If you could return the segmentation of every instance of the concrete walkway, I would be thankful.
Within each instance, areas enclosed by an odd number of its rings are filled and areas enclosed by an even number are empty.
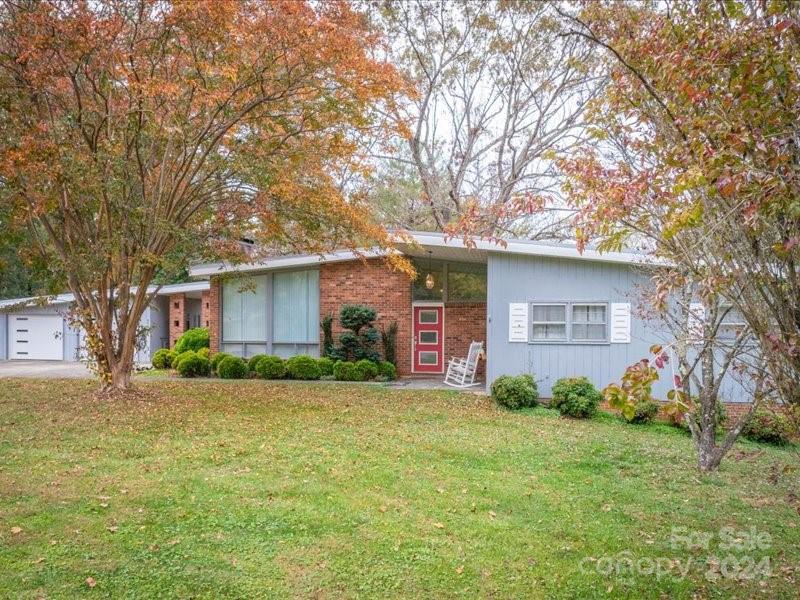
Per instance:
[[[0,378],[8,378],[15,377],[49,379],[72,378],[90,378],[94,377],[91,371],[81,362],[47,361],[7,360],[0,362]]]

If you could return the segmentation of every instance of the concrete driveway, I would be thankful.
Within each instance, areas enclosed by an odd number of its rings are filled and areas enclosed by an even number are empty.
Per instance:
[[[92,378],[94,374],[81,362],[48,361],[6,360],[0,362],[0,378],[20,377],[27,378]]]

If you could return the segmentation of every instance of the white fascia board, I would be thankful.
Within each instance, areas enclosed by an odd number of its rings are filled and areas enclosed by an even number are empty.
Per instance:
[[[6,309],[17,310],[33,307],[44,307],[72,303],[75,299],[73,293],[67,293],[54,296],[46,296],[19,298],[14,299],[0,300],[0,310]],[[166,295],[175,293],[199,291],[204,291],[209,289],[210,285],[208,281],[197,281],[185,283],[164,285],[158,292],[158,295]],[[152,285],[147,288],[150,293],[156,290],[156,286]],[[132,293],[136,293],[137,285],[130,288]]]
[[[197,281],[191,282],[184,283],[163,285],[158,292],[158,295],[166,295],[186,292],[205,291],[210,289],[210,283],[207,281]],[[154,286],[150,289],[155,290]]]
[[[647,254],[628,252],[602,252],[592,249],[585,249],[581,254],[576,247],[543,244],[525,240],[506,240],[506,246],[486,240],[474,239],[474,248],[488,252],[505,253],[587,260],[614,263],[637,264],[663,264]],[[458,248],[471,248],[462,239],[458,238],[445,239],[444,235],[440,234],[423,232],[409,232],[412,238],[422,246]],[[403,239],[397,236],[398,243],[403,243]]]
[[[263,261],[253,263],[235,264],[226,262],[202,264],[191,267],[189,273],[191,277],[207,277],[227,273],[237,273],[274,270],[304,266],[312,266],[324,263],[349,261],[362,259],[379,258],[387,256],[388,252],[384,250],[365,250],[360,252],[346,251],[335,252],[322,255],[295,255],[270,258]]]
[[[61,294],[54,296],[45,296],[8,299],[0,301],[0,309],[19,309],[29,307],[43,307],[69,303],[74,301],[74,295],[70,293],[68,294]]]

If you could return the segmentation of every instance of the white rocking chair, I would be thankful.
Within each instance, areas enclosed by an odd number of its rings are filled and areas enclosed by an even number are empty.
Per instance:
[[[444,381],[446,385],[457,388],[465,388],[480,385],[480,383],[474,381],[479,360],[483,352],[483,342],[479,342],[473,341],[470,345],[467,358],[458,358],[454,357],[449,361],[446,375]]]

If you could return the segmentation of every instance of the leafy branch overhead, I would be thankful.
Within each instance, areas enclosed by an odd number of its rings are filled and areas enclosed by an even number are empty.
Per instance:
[[[390,106],[403,86],[393,67],[373,57],[381,38],[347,2],[214,0],[168,3],[152,0],[110,0],[100,3],[67,3],[47,0],[34,3],[4,3],[0,9],[0,169],[2,202],[13,207],[10,227],[34,225],[42,234],[36,248],[55,272],[62,273],[76,299],[76,319],[90,339],[90,351],[105,382],[127,388],[138,320],[153,295],[147,288],[157,275],[182,269],[190,256],[242,258],[238,238],[247,237],[269,250],[320,252],[336,247],[387,246],[386,232],[370,220],[359,196],[344,196],[337,173],[365,167],[357,140],[362,132],[383,128],[376,106]],[[392,255],[397,267],[410,268]]]

